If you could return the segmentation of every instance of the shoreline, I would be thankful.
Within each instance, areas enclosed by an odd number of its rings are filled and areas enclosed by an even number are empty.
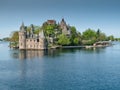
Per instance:
[[[26,50],[45,50],[49,49],[47,50],[52,49],[61,49],[59,48],[64,49],[69,49],[80,48],[84,48],[88,49],[93,48],[99,48],[111,46],[113,45],[100,45],[96,46],[92,45],[85,45],[83,46],[56,46],[50,47],[46,49],[23,49]],[[9,45],[10,48],[15,49],[19,49],[19,47],[10,47]]]
[[[33,48],[29,49],[31,48],[27,49],[23,49],[26,50],[41,50],[54,49],[59,49],[60,48],[65,49],[69,49],[73,48],[71,49],[78,48],[84,48],[88,49],[93,48],[99,48],[106,47],[114,45],[115,44],[113,44],[109,42],[105,43],[101,42],[103,43],[99,43],[91,45],[87,45],[73,46],[66,46],[56,45],[52,45],[52,46],[45,49],[31,49]],[[19,46],[15,46],[9,45],[9,47],[15,49],[19,49]]]
[[[84,45],[82,46],[57,46],[55,47],[56,46],[52,47],[48,48],[50,49],[59,49],[60,48],[65,49],[69,49],[80,48],[84,48],[88,49],[93,48],[99,48],[111,46],[113,45],[96,45],[98,46],[90,45]]]

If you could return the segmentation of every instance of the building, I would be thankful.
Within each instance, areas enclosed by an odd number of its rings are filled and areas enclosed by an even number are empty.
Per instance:
[[[54,20],[47,20],[47,24],[54,25],[56,24],[56,21]]]
[[[48,36],[46,40],[46,36],[45,38],[43,30],[38,34],[34,34],[34,27],[31,23],[30,30],[28,30],[28,27],[24,26],[24,23],[22,23],[21,27],[20,25],[19,38],[19,49],[26,49],[24,50],[29,49],[36,49],[34,50],[43,49],[47,49],[48,43],[51,44],[49,43],[53,44],[54,40],[55,40],[56,36],[52,37],[53,36],[49,36],[49,39]],[[48,20],[44,23],[42,24],[45,25],[55,25],[58,27],[54,28],[55,35],[59,34],[63,34],[69,37],[71,36],[71,27],[68,25],[66,23],[64,19],[62,19],[60,23],[61,24],[56,24],[56,21],[54,20]]]
[[[69,24],[68,26],[63,18],[59,25],[61,30],[62,30],[62,33],[69,36],[71,35],[71,30]]]
[[[58,23],[59,28],[63,31],[61,31],[63,35],[64,34],[68,36],[72,35],[71,34],[71,29],[69,25],[67,25],[64,19],[65,18],[63,18],[60,23],[59,25]],[[48,20],[45,22],[49,25],[55,25],[56,23],[56,21],[54,20]]]
[[[27,27],[23,25],[25,24],[23,22],[20,28],[19,35],[19,49],[36,49],[34,50],[43,49],[47,49],[47,42],[45,37],[44,34],[43,29],[39,34],[39,35],[34,34],[34,28],[32,24],[30,30],[31,31],[27,31]]]

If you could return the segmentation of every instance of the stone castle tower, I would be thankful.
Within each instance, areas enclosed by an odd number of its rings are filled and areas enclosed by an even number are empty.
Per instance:
[[[62,31],[62,33],[66,35],[70,35],[71,33],[70,26],[66,24],[65,20],[63,19],[65,18],[63,18],[60,23],[60,27]]]
[[[23,22],[20,28],[19,35],[19,49],[25,49],[26,47],[26,29],[24,25],[24,24]]]
[[[27,27],[24,26],[24,24],[23,22],[20,28],[19,35],[19,49],[37,49],[35,50],[40,49],[47,49],[47,45],[46,38],[45,38],[43,30],[39,33],[39,35],[34,34],[34,27],[32,24],[31,27],[30,31],[27,30]]]

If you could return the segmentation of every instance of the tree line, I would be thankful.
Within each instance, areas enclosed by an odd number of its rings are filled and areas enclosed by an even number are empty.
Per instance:
[[[111,40],[112,41],[116,40],[120,40],[120,38],[116,38],[112,35],[108,36],[103,32],[99,29],[98,30],[94,30],[89,28],[83,32],[82,33],[78,31],[77,30],[75,26],[71,26],[70,28],[71,30],[71,34],[72,35],[68,36],[62,33],[61,28],[60,30],[59,25],[55,24],[56,25],[49,25],[46,23],[44,23],[41,27],[39,26],[34,26],[34,34],[39,34],[40,31],[43,30],[46,38],[49,43],[47,44],[50,45],[60,45],[64,46],[67,45],[71,46],[82,45],[92,45],[96,42],[101,41],[107,41]],[[14,45],[18,45],[19,41],[18,43],[19,39],[19,34],[18,36],[19,31],[14,31],[9,38],[4,38],[4,40],[8,40],[9,41]],[[53,41],[51,44],[49,41],[50,38],[54,39],[53,40]],[[27,28],[28,32],[30,30],[30,26],[28,26]]]

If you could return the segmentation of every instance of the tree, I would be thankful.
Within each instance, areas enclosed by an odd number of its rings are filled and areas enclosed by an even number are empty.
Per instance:
[[[14,31],[11,36],[10,41],[13,42],[18,42],[19,40],[19,38],[18,31]]]
[[[70,40],[66,35],[62,34],[59,36],[58,43],[58,44],[63,45],[69,45],[70,44]]]
[[[101,40],[100,39],[100,36],[101,32],[99,28],[96,33],[97,37],[97,41]]]
[[[57,29],[58,28],[56,24],[51,24],[53,25],[49,24],[48,24],[45,22],[42,27],[43,31],[44,29],[45,35],[48,37],[52,37],[50,36],[54,37],[55,35],[55,29]]]
[[[71,33],[75,35],[76,35],[76,31],[77,31],[75,27],[76,26],[71,26]]]
[[[100,33],[99,39],[100,41],[104,41],[107,40],[107,37],[105,33]]]
[[[83,39],[87,40],[91,40],[96,39],[96,32],[95,31],[91,29],[86,29],[88,30],[84,31],[82,35]]]
[[[47,25],[46,30],[45,30],[47,35],[49,36],[53,36],[54,34],[54,25]]]
[[[115,39],[113,35],[109,35],[111,36],[108,36],[108,40],[114,41],[114,39]]]
[[[71,45],[76,45],[77,41],[77,31],[75,27],[73,25],[71,28],[71,35],[70,42],[71,40]]]
[[[39,26],[34,26],[34,34],[37,34],[38,35],[41,30],[41,27]]]
[[[10,39],[10,46],[13,47],[18,47],[19,39],[19,34],[18,36],[19,32],[18,31],[14,31],[11,36]]]
[[[33,33],[38,35],[41,30],[41,28],[42,27],[33,25],[34,29]],[[31,32],[31,26],[28,26],[27,28],[27,32]]]
[[[10,38],[8,37],[6,37],[2,39],[0,40],[3,41],[1,40],[5,41],[10,41]]]
[[[79,39],[80,38],[74,38],[74,45],[79,45],[79,41],[80,43]]]
[[[90,45],[94,44],[97,40],[96,36],[97,37],[96,31],[95,31],[91,29],[88,29],[82,33],[82,40],[83,38],[82,43],[86,45]]]

